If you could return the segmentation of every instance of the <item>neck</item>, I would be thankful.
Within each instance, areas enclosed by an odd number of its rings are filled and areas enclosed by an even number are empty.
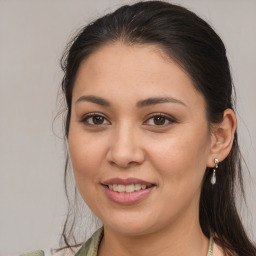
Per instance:
[[[186,255],[195,256],[206,256],[208,251],[209,241],[204,235],[201,230],[197,214],[194,214],[193,218],[189,217],[182,221],[178,220],[172,226],[166,226],[161,229],[154,232],[154,231],[148,234],[137,236],[131,236],[114,231],[104,225],[104,236],[101,243],[98,255],[101,256],[144,256],[148,255],[169,256],[182,256]]]

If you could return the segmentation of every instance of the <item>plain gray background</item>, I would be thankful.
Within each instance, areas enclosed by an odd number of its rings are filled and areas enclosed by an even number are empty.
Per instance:
[[[53,119],[61,108],[57,96],[59,90],[62,73],[59,64],[59,60],[66,44],[76,31],[91,20],[112,10],[129,1],[101,0],[0,0],[0,107],[1,111],[0,128],[0,255],[8,256],[35,249],[47,249],[58,245],[58,241],[66,211],[66,204],[63,186],[64,153],[62,140],[55,135],[52,128]],[[211,24],[222,38],[226,46],[231,65],[234,82],[237,89],[238,101],[238,116],[240,141],[243,153],[251,172],[251,176],[246,175],[246,189],[248,196],[248,212],[241,208],[244,223],[252,239],[256,241],[256,203],[255,199],[256,183],[256,84],[256,0],[177,0],[169,2],[180,4],[194,11]],[[54,129],[58,136],[62,137],[61,119],[57,119]]]

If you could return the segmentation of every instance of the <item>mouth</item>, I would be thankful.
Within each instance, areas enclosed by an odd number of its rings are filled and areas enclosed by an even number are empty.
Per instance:
[[[156,184],[146,181],[135,178],[130,178],[124,179],[118,178],[114,178],[101,183],[102,187],[103,186],[106,196],[112,201],[119,204],[125,205],[129,205],[137,203],[145,199],[154,191],[154,187],[156,187]]]
[[[148,186],[147,186],[143,184],[130,184],[126,185],[120,184],[112,184],[106,185],[102,184],[102,185],[107,187],[112,191],[120,193],[131,193],[136,192],[142,190],[148,189],[156,185],[152,184]]]

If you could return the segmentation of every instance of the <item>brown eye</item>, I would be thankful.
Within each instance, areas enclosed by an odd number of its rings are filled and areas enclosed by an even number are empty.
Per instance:
[[[95,116],[92,117],[93,124],[99,125],[104,123],[104,117],[95,115]]]
[[[87,125],[92,125],[96,126],[109,124],[109,123],[105,117],[101,115],[97,114],[89,114],[85,116],[81,121],[83,123]]]
[[[169,116],[161,114],[156,114],[152,116],[144,123],[151,126],[166,126],[176,122],[174,119]]]
[[[161,116],[157,116],[153,118],[153,121],[155,125],[164,125],[166,120],[167,119]]]

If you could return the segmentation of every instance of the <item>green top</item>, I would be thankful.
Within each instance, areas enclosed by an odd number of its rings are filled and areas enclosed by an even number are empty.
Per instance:
[[[102,226],[101,228],[96,231],[91,237],[90,239],[86,241],[86,242],[75,255],[76,256],[97,256],[98,249],[101,241],[103,237],[104,231]]]
[[[44,252],[45,251],[39,250],[35,251],[34,251],[27,253],[19,255],[20,256],[44,256],[45,255]]]
[[[102,227],[96,231],[92,236],[80,249],[75,255],[76,256],[97,256],[98,249],[101,241],[103,237],[104,233],[103,227]],[[212,256],[213,252],[212,253],[212,248],[213,240],[211,235],[209,243],[209,247],[208,251],[207,256]]]
[[[96,231],[91,237],[90,239],[86,241],[86,242],[75,255],[76,256],[97,256],[98,249],[101,241],[103,237],[104,233],[103,227],[102,227]],[[44,256],[44,252],[40,250],[41,251],[36,251],[20,255],[21,256]],[[211,235],[209,243],[209,247],[208,251],[207,256],[212,256],[213,252],[212,250],[213,240],[212,236]]]

